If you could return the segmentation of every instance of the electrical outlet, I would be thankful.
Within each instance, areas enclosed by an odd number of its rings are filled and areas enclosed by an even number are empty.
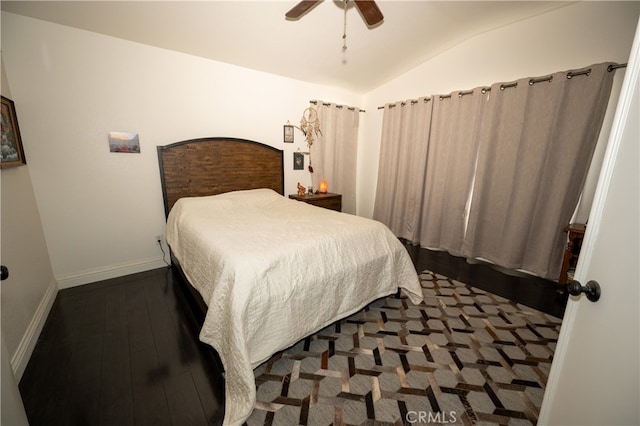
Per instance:
[[[161,235],[156,235],[155,238],[155,243],[158,244],[162,244],[163,240],[163,236]]]

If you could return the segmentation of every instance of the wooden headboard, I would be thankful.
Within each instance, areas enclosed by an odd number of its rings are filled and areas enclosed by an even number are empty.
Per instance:
[[[165,211],[166,217],[178,198],[186,197],[214,195],[231,191],[264,188],[270,188],[284,195],[284,178],[283,151],[276,148],[253,141],[234,138],[213,137],[188,140],[157,147]]]

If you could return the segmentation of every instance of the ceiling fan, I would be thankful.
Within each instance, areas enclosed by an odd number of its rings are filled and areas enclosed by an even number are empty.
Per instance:
[[[341,0],[346,4],[350,1],[354,1],[355,5],[360,12],[367,25],[371,27],[381,23],[384,17],[374,0]],[[323,0],[306,0],[300,2],[285,14],[286,18],[295,20],[301,17],[312,8]]]

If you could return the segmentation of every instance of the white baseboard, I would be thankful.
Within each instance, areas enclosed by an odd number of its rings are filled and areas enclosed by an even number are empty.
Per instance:
[[[17,382],[19,382],[25,370],[50,311],[55,299],[58,289],[58,287],[55,279],[51,279],[47,289],[36,310],[32,319],[11,360],[11,365]]]
[[[64,289],[105,280],[118,277],[160,268],[168,266],[164,262],[162,258],[154,258],[150,259],[146,259],[98,268],[64,276],[57,277],[58,289]]]

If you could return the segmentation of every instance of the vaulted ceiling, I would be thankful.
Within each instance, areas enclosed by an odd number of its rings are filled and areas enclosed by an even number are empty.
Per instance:
[[[299,0],[283,1],[3,1],[0,8],[5,11],[159,47],[309,82],[339,87],[357,93],[366,93],[468,38],[572,3],[553,1],[394,1],[377,0],[384,17],[384,21],[373,29],[367,27],[352,1],[345,2],[340,0],[325,0],[297,20],[286,20],[285,13],[297,4]],[[343,50],[346,17],[346,50]]]

